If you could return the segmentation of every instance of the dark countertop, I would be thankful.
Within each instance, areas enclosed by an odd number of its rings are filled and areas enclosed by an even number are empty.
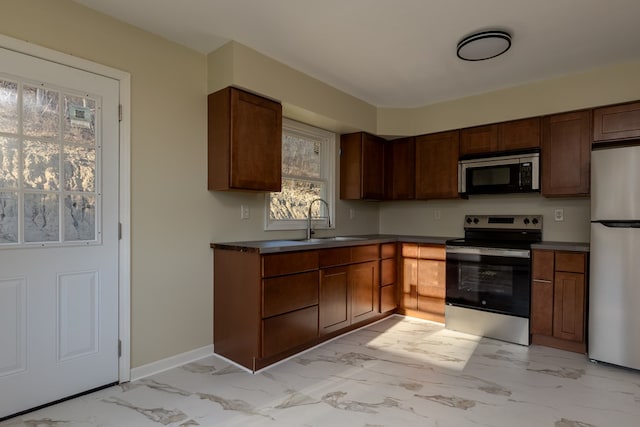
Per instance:
[[[417,236],[395,235],[359,235],[357,236],[341,236],[346,240],[336,240],[319,238],[312,241],[283,239],[279,240],[253,241],[227,242],[211,243],[210,248],[242,251],[249,252],[257,252],[262,254],[306,250],[353,246],[367,244],[373,244],[395,242],[438,244],[444,245],[446,241],[456,237],[434,236]]]
[[[307,250],[354,246],[358,245],[397,242],[432,244],[444,245],[447,240],[455,239],[457,237],[445,236],[386,235],[360,235],[356,236],[340,236],[346,240],[333,240],[329,238],[319,238],[312,241],[282,239],[259,241],[250,241],[228,242],[211,243],[211,248],[242,251],[247,252],[257,252],[263,254]],[[545,241],[531,245],[533,249],[562,250],[568,251],[589,252],[590,246],[588,242],[566,242]]]
[[[545,241],[533,244],[532,249],[562,250],[567,251],[586,252],[590,252],[590,244],[587,242],[564,242]]]

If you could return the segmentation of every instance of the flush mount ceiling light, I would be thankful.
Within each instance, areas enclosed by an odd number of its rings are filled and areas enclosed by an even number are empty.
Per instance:
[[[496,57],[506,52],[511,47],[511,35],[505,31],[497,30],[491,30],[489,31],[484,31],[472,34],[462,39],[457,46],[457,55],[460,59],[468,61],[480,61]]]

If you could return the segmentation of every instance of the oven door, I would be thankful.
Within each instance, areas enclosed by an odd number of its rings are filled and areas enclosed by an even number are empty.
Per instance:
[[[530,250],[446,246],[446,304],[477,309],[528,318],[530,311]]]

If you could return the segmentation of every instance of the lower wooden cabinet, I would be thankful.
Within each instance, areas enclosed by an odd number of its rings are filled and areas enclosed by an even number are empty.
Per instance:
[[[401,243],[401,278],[402,288],[400,312],[407,315],[444,323],[446,280],[445,245],[433,245],[409,243]]]
[[[321,254],[321,264],[336,263],[348,264],[336,267],[320,268],[320,298],[319,327],[320,334],[327,334],[375,317],[379,315],[379,262],[378,245],[368,245],[366,246],[323,250]]]
[[[397,243],[388,243],[381,246],[380,277],[380,312],[384,313],[396,310],[398,306],[398,289],[397,285],[398,281],[397,266]]]
[[[390,315],[393,311],[380,312],[380,264],[381,244],[364,244],[364,245],[269,254],[214,247],[214,348],[216,353],[252,370],[257,370],[348,330]],[[389,288],[395,284],[386,284]]]
[[[530,330],[533,343],[581,353],[586,353],[586,306],[587,284],[587,254],[582,252],[543,250],[534,250],[532,261],[532,285]]]

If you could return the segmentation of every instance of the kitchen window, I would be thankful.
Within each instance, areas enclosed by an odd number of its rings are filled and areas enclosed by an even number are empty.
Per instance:
[[[326,228],[333,227],[335,220],[335,192],[334,188],[335,152],[336,134],[288,119],[283,119],[282,146],[282,192],[268,193],[266,197],[266,230],[282,230],[305,229],[307,225],[307,218],[309,206],[314,199],[321,198],[328,202],[329,212],[323,203],[314,203],[312,213],[313,228]]]

